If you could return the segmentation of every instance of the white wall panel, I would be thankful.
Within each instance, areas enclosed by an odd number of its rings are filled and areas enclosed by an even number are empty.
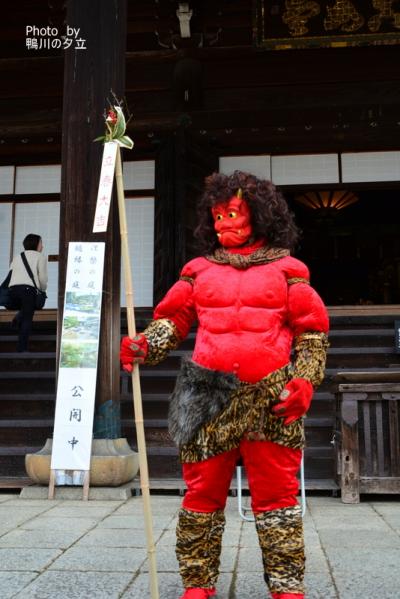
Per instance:
[[[338,154],[309,154],[305,155],[271,156],[271,177],[273,182],[277,185],[316,184],[322,184],[335,183],[339,182]]]
[[[30,233],[38,234],[42,237],[44,248],[43,253],[46,255],[59,253],[59,217],[60,209],[59,202],[44,202],[42,203],[19,203],[16,205],[15,222],[15,232],[13,254],[20,253],[23,249],[22,243],[25,236]],[[52,262],[48,264],[48,272],[49,278],[47,294],[46,308],[57,308],[58,282],[58,262]]]
[[[235,170],[239,170],[250,173],[259,178],[264,179],[270,179],[271,176],[270,155],[256,155],[254,156],[223,156],[219,158],[219,171],[224,174],[228,175],[232,174]]]
[[[14,174],[15,166],[0,166],[0,194],[14,194]]]
[[[155,187],[155,163],[152,159],[148,161],[138,161],[124,162],[123,166],[124,189],[128,190],[153,190]]]
[[[400,181],[400,152],[395,151],[389,152],[374,152],[346,153],[341,155],[342,169],[342,180],[344,183],[351,182],[367,182],[390,181]]]
[[[9,271],[10,257],[11,229],[12,223],[12,203],[1,203],[0,206],[0,283],[4,280]],[[1,306],[0,309],[4,309]]]
[[[46,166],[27,166],[17,167],[16,176],[16,194],[32,194],[55,193],[60,193],[61,185],[61,165],[48,165]]]
[[[153,305],[153,271],[154,249],[154,198],[132,198],[126,201],[127,225],[129,234],[130,256],[132,271],[134,291],[134,298],[135,306],[140,307],[148,307]],[[121,271],[121,306],[126,306],[125,293],[125,288],[122,269]]]

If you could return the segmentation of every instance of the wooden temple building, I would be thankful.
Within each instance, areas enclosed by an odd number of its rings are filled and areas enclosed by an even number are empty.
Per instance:
[[[123,151],[124,179],[139,331],[151,317],[152,308],[178,276],[180,267],[196,254],[192,234],[196,221],[196,204],[205,176],[217,170],[229,173],[238,168],[272,180],[283,191],[303,233],[296,256],[309,264],[313,285],[329,307],[331,330],[326,380],[316,394],[306,422],[305,470],[309,488],[335,488],[335,443],[338,433],[335,393],[338,372],[370,372],[376,384],[392,381],[400,392],[400,357],[397,331],[400,319],[400,242],[398,212],[400,194],[400,9],[397,2],[318,0],[307,2],[276,0],[116,0],[15,0],[0,26],[0,276],[5,278],[12,255],[20,251],[22,239],[29,231],[41,234],[49,261],[49,297],[44,311],[36,313],[29,354],[16,354],[16,333],[10,329],[11,313],[0,309],[0,487],[27,485],[23,456],[39,450],[52,434],[55,398],[57,331],[63,299],[67,241],[90,241],[102,148],[92,140],[103,133],[103,112],[113,95],[123,100],[132,117],[127,129],[135,144],[133,151]],[[120,258],[117,215],[114,209],[107,235],[103,314],[95,436],[122,435],[136,447],[129,377],[119,371],[118,352],[120,334],[126,334],[124,295],[120,282]],[[166,480],[181,476],[176,451],[167,434],[168,401],[182,356],[193,348],[194,329],[184,344],[161,365],[141,369],[150,476]],[[397,402],[392,403],[391,450],[393,473],[400,477],[400,416]]]

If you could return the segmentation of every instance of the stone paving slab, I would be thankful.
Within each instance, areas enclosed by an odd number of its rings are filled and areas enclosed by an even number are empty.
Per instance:
[[[48,506],[50,508],[54,507],[58,505],[63,505],[63,503],[59,501],[55,500],[44,500],[40,499],[24,500],[22,503],[20,498],[12,494],[7,501],[7,507],[13,506],[24,509],[28,507],[44,507]],[[1,499],[0,502],[1,505]]]
[[[237,571],[250,573],[253,577],[253,573],[257,573],[262,571],[262,562],[261,553],[256,545],[254,548],[240,547],[238,554],[238,560]]]
[[[0,521],[0,599],[103,599],[150,599],[142,498],[134,497],[126,501],[23,500],[7,495],[7,499],[0,502],[0,512],[5,520]],[[353,505],[346,505],[336,498],[312,496],[308,501],[308,509],[304,520],[307,562],[306,579],[307,599],[396,599],[399,586],[400,542],[400,503],[396,500],[384,502],[374,501]],[[227,525],[224,537],[217,599],[267,599],[268,593],[263,579],[261,557],[254,523],[241,521],[237,509],[237,499],[229,497],[226,510]],[[161,599],[179,599],[182,590],[175,554],[175,529],[181,496],[151,496]]]
[[[179,570],[179,568],[175,552],[171,547],[159,546],[156,551],[156,555],[157,567],[158,572],[163,572],[177,573]],[[148,560],[146,559],[141,570],[143,572],[148,572]]]
[[[400,581],[400,549],[388,547],[377,550],[372,546],[357,549],[356,551],[352,548],[348,548],[343,544],[339,546],[325,548],[326,555],[333,572],[342,572],[347,576],[352,572],[363,573],[366,578],[372,577],[377,573],[386,571],[389,575],[395,569],[397,572],[397,580]]]
[[[256,571],[251,571],[251,573],[245,570],[241,570],[238,566],[238,571],[232,590],[232,595],[233,599],[241,599],[245,597],[247,598],[262,599],[268,597],[266,585],[260,568]]]
[[[231,539],[238,542],[240,537],[240,547],[258,547],[258,539],[254,523],[245,522],[239,532],[235,535],[231,534]]]
[[[373,509],[378,513],[382,515],[399,515],[399,501],[384,502],[380,501],[371,501],[370,504]]]
[[[158,579],[159,592],[162,592],[162,599],[177,599],[182,593],[182,586],[179,574],[177,573],[167,573]],[[120,599],[146,599],[150,597],[149,582],[148,573],[144,574],[139,574],[128,587]]]
[[[317,515],[314,520],[315,527],[319,532],[323,530],[329,531],[332,530],[341,530],[343,535],[347,533],[351,534],[351,531],[358,531],[360,530],[373,531],[371,530],[380,531],[383,525],[386,529],[387,527],[382,518],[372,512],[370,515],[359,518],[355,518],[350,516],[342,517],[341,515],[331,516],[328,514],[324,516]]]
[[[155,515],[163,515],[167,509],[168,513],[176,511],[177,513],[181,506],[182,497],[176,496],[168,496],[164,497],[158,496],[151,496],[150,501],[152,512]],[[116,510],[115,514],[118,515],[143,513],[143,501],[141,497],[134,497],[129,501],[121,504],[119,508]]]
[[[101,571],[104,569],[115,572],[135,572],[144,562],[146,555],[146,550],[143,548],[139,548],[129,551],[125,548],[105,547],[102,546],[92,547],[89,552],[86,547],[76,546],[67,550],[57,559],[51,565],[50,570],[90,571]]]
[[[69,508],[73,506],[80,507],[88,508],[109,507],[117,508],[120,506],[124,505],[124,501],[120,500],[113,500],[101,501],[99,500],[93,501],[94,500],[84,501],[80,500],[48,500],[48,503],[55,505],[61,505]],[[23,505],[31,501],[38,501],[40,504],[40,501],[43,503],[43,500],[24,500],[17,500]]]
[[[373,503],[372,506],[385,522],[389,526],[397,532],[397,535],[400,531],[400,504],[381,504]]]
[[[27,586],[32,580],[38,576],[37,572],[29,572],[10,571],[6,572],[0,572],[0,597],[3,599],[10,599],[16,595],[19,591]]]
[[[128,528],[124,529],[118,529],[96,528],[89,532],[78,541],[75,546],[89,547],[102,545],[104,547],[118,547],[123,548],[146,547],[146,539],[142,532],[135,529]],[[168,544],[172,546],[175,541],[175,534],[171,535]],[[157,532],[154,536],[156,542],[163,531],[158,531],[157,530]]]
[[[114,512],[116,508],[112,506],[94,506],[86,507],[86,505],[76,506],[70,506],[61,504],[46,512],[46,516],[52,518],[74,518],[72,519],[81,518],[104,518]]]
[[[122,593],[128,585],[133,576],[129,573],[121,573],[107,572],[103,570],[96,572],[77,572],[71,575],[71,572],[49,571],[45,572],[30,584],[22,591],[16,595],[14,595],[15,599],[119,599]]]
[[[128,528],[140,530],[144,530],[145,526],[143,514],[133,516],[109,516],[98,523],[99,528],[122,529]],[[171,521],[171,516],[154,516],[152,520],[154,530],[167,528]],[[176,526],[176,522],[174,526]]]
[[[314,572],[306,572],[305,579],[306,595],[307,599],[338,599],[339,597],[333,580],[331,574],[327,571],[324,573]],[[359,599],[367,599],[368,595],[363,596],[361,595],[356,598]],[[342,599],[350,599],[350,597],[343,596]]]
[[[175,530],[165,530],[167,531],[163,531],[159,538],[157,542],[157,546],[161,547],[164,546],[169,546],[170,548],[174,548],[175,544],[176,534]]]
[[[46,505],[38,506],[30,506],[24,507],[20,505],[18,506],[11,506],[11,510],[6,503],[2,503],[0,506],[0,522],[7,522],[11,519],[17,521],[22,521],[33,518],[33,517],[43,513],[47,513],[51,508]]]
[[[74,532],[61,530],[29,530],[18,528],[0,537],[0,547],[55,548],[66,549],[75,542],[83,535],[82,531],[76,531]]]
[[[0,504],[3,502],[15,499],[16,498],[16,494],[0,493]]]
[[[159,582],[160,599],[178,599],[181,595],[183,591],[181,580],[177,573],[166,573],[161,576]],[[120,599],[150,599],[149,582],[147,574],[139,574],[135,579]],[[218,581],[218,593],[214,599],[231,599],[230,592],[232,585],[232,575],[228,574],[221,574]],[[258,596],[242,595],[241,599],[258,599]],[[263,598],[265,597],[265,588]],[[234,599],[239,599],[239,595],[237,598]]]
[[[399,570],[397,565],[397,567],[390,576],[386,568],[384,573],[376,569],[368,576],[363,572],[355,571],[345,576],[334,571],[333,575],[338,592],[339,599],[397,599],[399,596]]]
[[[78,531],[85,532],[97,525],[98,521],[94,518],[79,518],[75,519],[66,517],[62,518],[50,518],[41,516],[31,520],[25,521],[21,527],[27,530],[55,530]]]
[[[228,599],[258,599],[266,599],[269,595],[262,575],[259,571],[257,574],[249,576],[248,574],[238,572],[232,594]],[[305,583],[307,591],[306,595],[307,599],[336,599],[339,597],[336,591],[330,574],[311,573],[306,575]],[[365,599],[361,596],[356,599]],[[348,597],[342,599],[350,599]]]
[[[13,530],[16,527],[12,524],[8,523],[8,525],[4,524],[2,526],[0,522],[0,538],[4,535]]]
[[[2,547],[0,550],[0,570],[3,571],[11,570],[18,571],[38,571],[42,570],[48,566],[61,554],[61,550],[52,548],[26,548]]]
[[[318,573],[324,573],[329,572],[329,565],[327,561],[326,556],[323,549],[321,545],[317,546],[316,545],[312,546],[306,544],[305,549],[307,568],[307,572]]]
[[[305,544],[310,547],[314,547],[315,545],[319,547],[320,547],[321,543],[320,542],[320,538],[318,533],[311,522],[307,523],[309,524],[305,524],[304,530],[304,534]]]
[[[400,536],[388,527],[381,526],[381,529],[358,529],[356,534],[346,536],[346,543],[345,550],[350,549],[362,549],[369,546],[373,547],[376,552],[376,550],[383,551],[386,547],[391,547],[400,549]],[[343,543],[343,530],[330,529],[325,528],[319,531],[320,542],[327,548],[334,547],[341,547]],[[399,576],[399,584],[400,582],[400,574]]]

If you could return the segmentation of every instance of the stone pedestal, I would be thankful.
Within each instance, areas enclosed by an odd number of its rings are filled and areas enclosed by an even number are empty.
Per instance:
[[[92,442],[92,448],[90,472],[90,486],[105,487],[114,487],[122,485],[132,480],[138,472],[139,468],[138,454],[130,448],[125,438],[119,438],[117,439],[94,439]],[[25,458],[25,467],[28,475],[36,484],[49,485],[52,442],[52,439],[47,439],[45,446],[38,452],[34,454],[27,454]]]

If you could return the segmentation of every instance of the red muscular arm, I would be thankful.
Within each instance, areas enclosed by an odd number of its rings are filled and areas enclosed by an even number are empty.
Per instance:
[[[124,337],[121,343],[120,358],[123,369],[131,373],[133,362],[155,365],[165,359],[169,352],[177,347],[182,340],[186,337],[196,317],[196,313],[193,300],[193,287],[192,280],[193,270],[191,266],[194,260],[182,269],[181,278],[168,292],[154,310],[153,319],[145,330],[134,338]]]
[[[288,321],[294,333],[294,348],[293,377],[282,392],[280,398],[280,402],[274,406],[273,412],[279,416],[283,417],[286,426],[301,417],[308,411],[313,395],[314,390],[323,380],[326,359],[327,339],[329,324],[327,311],[321,299],[317,293],[308,283],[309,276],[308,269],[301,262],[289,258],[288,272],[286,274],[289,286],[288,295]]]

